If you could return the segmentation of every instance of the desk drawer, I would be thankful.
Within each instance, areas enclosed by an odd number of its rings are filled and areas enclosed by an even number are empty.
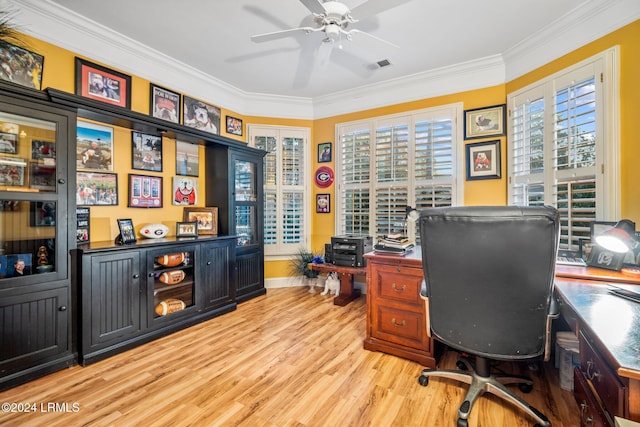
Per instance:
[[[595,349],[595,344],[582,330],[579,337],[581,370],[587,381],[592,385],[603,404],[604,408],[612,419],[616,416],[624,417],[626,388],[620,381],[617,376],[606,363]]]
[[[580,368],[576,367],[574,370],[574,396],[580,412],[581,427],[609,427],[613,426],[612,422],[607,416],[604,410],[594,395],[588,382]]]
[[[419,348],[426,351],[430,351],[430,341],[425,330],[426,326],[423,313],[403,310],[390,306],[382,305],[378,305],[375,310],[372,322],[373,329],[372,336],[379,339],[415,348]]]
[[[423,276],[421,270],[413,269],[401,268],[390,266],[379,266],[376,270],[376,276],[373,284],[376,288],[374,291],[380,302],[392,302],[408,304],[414,307],[422,307],[423,302],[419,295]]]

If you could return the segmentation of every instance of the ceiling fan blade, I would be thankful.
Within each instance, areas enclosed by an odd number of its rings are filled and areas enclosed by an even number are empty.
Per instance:
[[[354,34],[354,33],[366,35],[367,36],[381,42],[396,48],[399,48],[399,46],[395,44],[366,32],[358,30],[359,29],[353,29],[347,32],[350,35]]]
[[[318,48],[316,59],[317,63],[320,70],[325,70],[328,68],[331,56],[332,51],[334,46],[334,41],[323,41]]]
[[[311,27],[301,27],[285,30],[283,30],[267,33],[251,36],[251,41],[258,43],[267,41],[271,41],[277,39],[290,36],[295,33],[302,32],[308,33],[320,30],[319,28],[315,29]]]
[[[319,15],[325,14],[325,10],[322,4],[319,0],[300,0],[303,5],[313,13]]]
[[[381,12],[385,11],[409,2],[410,0],[368,0],[352,9],[351,14],[355,19],[360,20],[367,17],[371,16],[376,15]]]

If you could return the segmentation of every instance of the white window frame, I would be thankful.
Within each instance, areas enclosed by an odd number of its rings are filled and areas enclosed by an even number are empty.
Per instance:
[[[300,171],[303,178],[303,198],[302,243],[286,244],[282,242],[283,236],[282,221],[277,221],[277,243],[273,245],[264,245],[265,259],[270,260],[289,260],[290,256],[298,253],[301,248],[310,249],[311,221],[311,158],[312,152],[311,148],[310,128],[282,126],[249,124],[247,128],[248,142],[249,146],[255,147],[255,137],[264,136],[276,138],[278,146],[278,154],[282,153],[282,140],[287,137],[302,138],[304,145],[304,158],[303,163],[304,171]],[[276,191],[276,200],[283,201],[283,193],[288,186],[283,185],[281,172],[283,159],[281,155],[277,155],[277,169],[280,174],[276,184],[269,189]],[[277,202],[277,217],[281,218],[283,214],[281,210],[283,208],[282,203]],[[266,182],[262,191],[266,190],[269,186]]]

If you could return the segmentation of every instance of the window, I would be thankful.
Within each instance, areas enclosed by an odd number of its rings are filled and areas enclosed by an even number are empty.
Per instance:
[[[458,179],[461,159],[460,149],[462,142],[458,140],[458,124],[462,115],[462,106],[458,104],[442,107],[377,118],[365,121],[337,125],[337,203],[337,233],[378,236],[395,232],[406,232],[406,207],[424,208],[456,205],[462,202],[462,189]]]
[[[605,188],[617,188],[617,163],[612,160],[617,158],[617,141],[613,136],[615,132],[604,132],[613,127],[615,113],[611,87],[616,84],[614,74],[607,71],[612,67],[615,51],[609,51],[508,96],[510,123],[508,142],[509,158],[509,203],[519,205],[553,205],[559,210],[561,217],[561,248],[577,250],[581,239],[589,237],[590,223],[596,219],[615,218],[618,211],[615,191],[607,192]]]
[[[310,203],[307,178],[308,177],[310,149],[309,145],[310,133],[308,129],[298,128],[259,126],[249,125],[248,132],[250,145],[268,152],[264,159],[264,242],[266,255],[281,255],[294,254],[303,246],[308,247],[308,223]]]

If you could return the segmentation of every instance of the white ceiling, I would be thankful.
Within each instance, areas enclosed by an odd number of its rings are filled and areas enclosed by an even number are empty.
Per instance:
[[[640,11],[638,0],[412,0],[351,25],[395,44],[397,48],[359,34],[343,44],[343,49],[333,49],[328,66],[324,69],[315,63],[315,50],[321,43],[322,33],[300,34],[268,42],[254,43],[249,39],[252,35],[303,26],[313,26],[310,11],[298,0],[98,0],[0,0],[19,10],[17,17],[23,31],[123,71],[134,74],[176,90],[216,102],[245,114],[253,114],[265,95],[295,105],[317,110],[301,116],[326,116],[328,112],[319,113],[324,102],[330,111],[339,111],[334,100],[360,99],[365,106],[388,105],[394,101],[393,91],[384,99],[371,99],[373,88],[393,87],[402,81],[418,85],[405,93],[423,98],[438,92],[438,87],[426,89],[428,85],[456,75],[470,65],[480,85],[496,84],[506,81],[638,18]],[[456,84],[448,85],[455,90],[474,84],[462,72]],[[374,67],[375,62],[388,58],[392,65],[384,68]],[[352,9],[366,0],[342,0]]]

